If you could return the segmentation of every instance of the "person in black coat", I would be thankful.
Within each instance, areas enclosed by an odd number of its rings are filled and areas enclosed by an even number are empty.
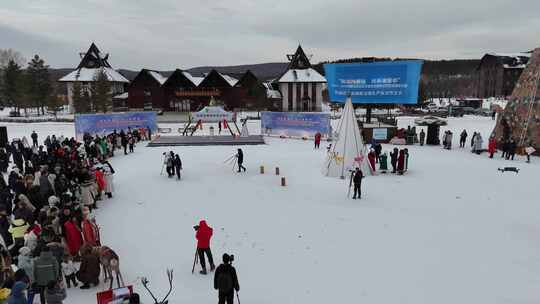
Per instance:
[[[508,150],[507,154],[506,159],[509,159],[514,160],[514,159],[516,152],[517,148],[517,144],[515,140],[512,137],[508,144]]]
[[[0,204],[0,236],[3,238],[6,248],[8,248],[13,244],[13,240],[11,234],[9,233],[10,223],[8,212],[7,213],[8,208],[4,205]]]
[[[33,146],[37,146],[36,147],[38,146],[38,135],[34,130],[31,135],[32,140],[33,142]]]
[[[392,173],[396,173],[396,171],[398,156],[399,152],[397,148],[394,148],[393,152],[390,152],[391,162],[391,164],[393,169]]]
[[[238,172],[241,172],[243,170],[245,173],[246,169],[243,165],[244,157],[243,158],[243,153],[242,149],[238,149],[238,153],[236,154],[238,166]]]
[[[353,178],[354,188],[354,192],[353,199],[355,199],[358,197],[359,200],[361,197],[361,184],[362,180],[364,177],[363,172],[357,167],[354,173]]]
[[[4,148],[0,148],[0,171],[6,173],[9,165],[9,157],[5,149]]]
[[[214,287],[218,292],[218,304],[233,304],[234,300],[234,292],[236,289],[237,293],[240,289],[235,268],[231,264],[235,256],[229,256],[226,252],[223,256],[223,264],[219,265],[215,271],[214,282]]]
[[[176,172],[176,174],[179,181],[181,179],[181,175],[182,163],[180,158],[178,154],[176,154],[173,162]]]
[[[128,140],[127,136],[124,132],[123,129],[120,133],[121,140],[121,144],[124,150],[124,153],[125,155],[129,154],[127,152]]]

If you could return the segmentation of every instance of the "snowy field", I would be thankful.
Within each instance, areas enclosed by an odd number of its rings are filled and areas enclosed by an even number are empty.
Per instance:
[[[176,181],[160,175],[162,153],[171,149],[137,146],[133,155],[114,157],[116,193],[113,199],[102,202],[96,218],[102,230],[103,243],[119,253],[124,280],[135,284],[145,303],[153,303],[138,282],[140,277],[147,276],[154,291],[163,295],[167,286],[165,270],[172,267],[175,272],[174,289],[169,303],[217,303],[217,294],[212,287],[212,276],[191,275],[195,244],[193,225],[205,218],[214,229],[212,248],[215,260],[219,262],[224,252],[235,254],[241,289],[240,296],[242,303],[380,303],[449,304],[536,303],[540,302],[540,213],[538,179],[540,168],[538,157],[529,165],[520,157],[514,162],[471,154],[468,149],[459,149],[456,139],[464,127],[470,134],[479,130],[486,141],[494,123],[490,118],[467,117],[449,119],[449,125],[441,130],[451,129],[454,133],[454,149],[450,151],[437,147],[410,147],[409,172],[403,176],[389,174],[369,177],[364,180],[362,201],[346,198],[348,181],[323,177],[321,171],[326,149],[313,150],[311,141],[266,138],[268,145],[243,147],[247,173],[237,174],[223,161],[236,152],[234,147],[180,147],[172,149],[180,154],[184,164],[183,181]],[[45,134],[74,135],[73,124],[41,123],[37,124],[7,124],[9,137],[28,136],[32,130]],[[65,303],[95,303],[95,289],[84,291],[70,289]],[[521,169],[520,174],[498,172],[497,167],[516,166]],[[281,188],[279,178],[272,174],[276,165],[289,184]],[[399,126],[413,125],[413,118],[401,118]],[[259,175],[260,165],[265,165],[267,175]],[[393,147],[385,145],[384,152]]]

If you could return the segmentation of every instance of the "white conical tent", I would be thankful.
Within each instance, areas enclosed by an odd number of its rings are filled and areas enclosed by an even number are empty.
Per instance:
[[[337,135],[333,144],[329,152],[323,168],[323,174],[326,176],[343,178],[350,175],[349,170],[353,170],[359,166],[365,175],[372,170],[368,166],[367,153],[360,130],[357,123],[351,98],[348,98],[344,107],[340,121],[336,130]]]

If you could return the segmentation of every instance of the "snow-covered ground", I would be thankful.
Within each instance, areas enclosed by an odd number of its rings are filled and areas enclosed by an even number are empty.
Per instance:
[[[112,162],[117,172],[115,197],[102,203],[97,215],[104,242],[119,253],[125,281],[138,282],[140,277],[147,276],[153,289],[160,295],[166,291],[166,267],[175,270],[174,290],[169,303],[216,303],[217,295],[212,286],[212,276],[191,275],[195,244],[193,226],[205,218],[214,229],[212,247],[215,260],[219,262],[224,252],[235,254],[241,288],[240,297],[243,303],[422,303],[430,304],[459,303],[537,303],[540,299],[538,288],[540,280],[540,212],[538,182],[539,160],[535,157],[532,164],[525,164],[521,157],[513,162],[470,153],[468,149],[444,150],[440,147],[410,146],[409,172],[403,176],[388,174],[364,179],[362,200],[346,199],[348,181],[323,177],[321,171],[326,149],[313,150],[311,141],[266,138],[267,145],[243,147],[247,173],[237,174],[223,161],[235,152],[235,147],[196,147],[150,148],[139,145],[132,155],[115,157]],[[74,135],[73,124],[44,123],[40,124],[7,124],[10,137],[28,136],[33,129],[42,134]],[[454,139],[464,127],[469,132],[480,131],[486,140],[495,123],[489,118],[468,116],[463,118],[450,118],[447,128],[454,131]],[[179,153],[184,163],[183,180],[177,181],[160,175],[162,153],[171,149]],[[66,303],[95,303],[95,289],[84,291],[70,289]],[[279,166],[282,174],[287,178],[287,187],[280,187],[280,178],[272,174],[275,166]],[[498,172],[497,167],[516,166],[521,169],[520,174]],[[146,303],[152,303],[140,285],[134,284]],[[412,125],[414,118],[400,118],[400,126]],[[266,166],[266,175],[259,175],[260,165]],[[384,151],[393,148],[385,144]]]

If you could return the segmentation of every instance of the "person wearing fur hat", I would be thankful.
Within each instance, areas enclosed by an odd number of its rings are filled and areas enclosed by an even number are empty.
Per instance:
[[[19,254],[18,258],[17,267],[24,270],[29,279],[31,285],[34,281],[34,260],[31,255],[32,250],[28,247],[24,246],[19,249]]]

